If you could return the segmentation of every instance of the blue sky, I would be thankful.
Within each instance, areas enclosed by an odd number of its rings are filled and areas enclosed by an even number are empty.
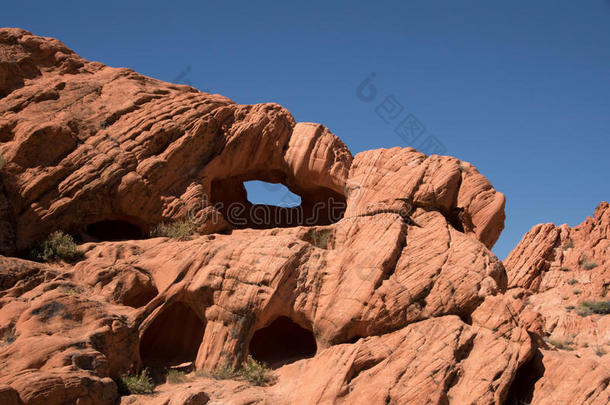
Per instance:
[[[222,94],[240,103],[276,102],[289,109],[297,121],[322,122],[346,143],[353,153],[380,147],[412,146],[432,135],[449,154],[473,163],[507,199],[507,225],[493,252],[503,259],[533,225],[543,222],[578,224],[591,214],[600,201],[610,199],[608,169],[610,138],[610,1],[446,1],[349,2],[345,1],[271,2],[114,2],[10,2],[2,6],[0,25],[20,27],[39,35],[56,37],[85,58],[117,67],[124,66],[162,80],[177,81]],[[395,124],[411,113],[426,131],[410,144],[394,132]],[[374,71],[375,100],[364,102],[356,93],[357,86]],[[388,96],[402,114],[387,124],[375,111]],[[253,187],[251,200],[262,200],[270,191],[263,187]],[[284,194],[275,190],[271,198],[281,198]]]

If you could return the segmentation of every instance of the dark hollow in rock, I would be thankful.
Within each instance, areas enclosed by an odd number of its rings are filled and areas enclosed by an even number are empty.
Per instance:
[[[316,354],[317,348],[315,338],[312,332],[300,326],[287,317],[282,316],[278,318],[268,326],[256,331],[250,342],[249,349],[249,353],[254,359],[265,363],[272,368],[277,368],[290,363],[303,359],[312,357]]]
[[[140,355],[143,367],[172,367],[188,362],[194,362],[203,339],[205,324],[189,306],[179,301],[169,305],[159,314],[147,328],[144,333],[140,342]]]
[[[517,371],[509,390],[505,403],[508,405],[518,405],[531,403],[533,396],[536,382],[544,375],[545,368],[542,361],[543,356],[540,351],[536,351],[532,359],[523,364]]]
[[[144,235],[141,229],[137,226],[128,222],[120,220],[106,220],[93,223],[86,226],[86,233],[91,237],[99,241],[118,241],[127,240],[142,239]]]

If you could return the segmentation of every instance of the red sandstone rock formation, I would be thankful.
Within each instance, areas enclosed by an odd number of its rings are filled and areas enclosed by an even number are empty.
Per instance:
[[[535,238],[524,240],[504,265],[490,252],[504,225],[504,199],[472,165],[450,157],[424,155],[410,148],[366,151],[353,157],[344,144],[321,124],[295,123],[289,112],[276,104],[238,105],[227,98],[147,78],[127,69],[117,69],[84,60],[56,40],[38,37],[20,29],[1,29],[0,34],[0,152],[5,162],[0,173],[0,332],[0,402],[10,404],[202,404],[207,403],[338,404],[472,404],[507,403],[530,395],[541,404],[564,376],[562,366],[542,339],[549,330],[549,318],[533,300],[550,281],[541,280],[549,250]],[[78,237],[86,257],[81,262],[44,264],[16,258],[58,228]],[[185,383],[158,385],[153,395],[119,396],[118,382],[124,373],[190,366],[196,370]],[[298,208],[252,206],[242,183],[249,180],[281,182],[303,199]],[[255,387],[240,379],[219,380],[203,376],[223,365],[240,366],[249,354],[274,366],[274,383]],[[146,237],[158,222],[185,218],[197,224],[197,234],[184,240]],[[582,403],[605,403],[604,372],[594,371],[588,387],[555,395]],[[587,246],[589,258],[600,262],[600,281],[608,252],[592,241],[601,226],[592,224],[573,237],[575,246]],[[603,364],[592,355],[584,362],[569,358],[586,377],[589,366]],[[547,366],[541,378],[529,376],[541,362]]]
[[[610,316],[594,313],[586,303],[604,304],[610,313],[610,205],[603,201],[597,208],[593,216],[574,228],[567,225],[539,224],[527,233],[504,262],[508,275],[509,290],[506,294],[519,297],[525,302],[527,311],[539,313],[536,322],[540,336],[545,337],[547,342],[535,367],[535,375],[538,380],[532,381],[532,403],[549,404],[567,403],[572,404],[605,404],[610,402],[610,356],[606,355],[610,348]]]

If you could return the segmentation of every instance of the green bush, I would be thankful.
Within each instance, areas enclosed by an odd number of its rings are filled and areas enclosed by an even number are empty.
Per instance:
[[[575,279],[570,279],[569,281],[568,279],[568,284],[571,285],[577,284],[579,282]]]
[[[173,369],[170,369],[167,374],[166,378],[166,382],[171,384],[175,384],[180,383],[187,381],[186,373],[185,372]]]
[[[233,379],[242,379],[253,385],[260,386],[268,385],[274,381],[274,377],[270,368],[265,364],[257,361],[250,356],[247,359],[238,371],[232,366],[228,364],[218,366],[213,372],[197,371],[196,376],[213,378],[218,380]]]
[[[605,355],[606,354],[606,350],[603,347],[599,346],[595,348],[595,354],[599,357],[601,357]]]
[[[225,365],[220,365],[215,368],[212,372],[207,372],[200,370],[196,371],[196,376],[213,378],[219,380],[223,380],[237,378],[238,374],[234,367],[229,364],[223,364]]]
[[[598,314],[605,315],[610,314],[610,301],[585,301],[581,304],[580,308],[584,315],[589,315],[593,313]]]
[[[560,271],[566,272],[570,271],[570,268],[566,267],[562,267],[561,266]]]
[[[250,356],[246,360],[243,365],[239,372],[242,377],[248,382],[253,385],[259,386],[263,386],[268,384],[273,381],[273,377],[270,369],[263,363],[257,361]]]
[[[187,239],[194,234],[195,230],[195,225],[191,221],[185,220],[177,220],[177,221],[166,223],[161,223],[156,226],[150,233],[150,237],[166,237],[183,240]]]
[[[225,379],[231,379],[236,377],[237,373],[234,367],[229,364],[225,364],[221,366],[217,366],[212,375],[213,378],[222,380]]]
[[[151,378],[147,370],[143,370],[139,375],[128,375],[126,374],[121,376],[120,384],[123,391],[128,394],[149,394],[153,392],[154,386]]]
[[[591,261],[588,260],[586,255],[584,255],[580,262],[580,266],[584,269],[587,270],[591,270],[599,265],[595,262]]]
[[[327,249],[331,234],[331,230],[327,229],[317,230],[311,229],[306,236],[306,239],[312,243],[315,246],[322,249]]]
[[[46,262],[58,260],[64,260],[70,262],[74,262],[80,260],[84,257],[84,253],[80,250],[71,236],[61,231],[55,231],[47,239],[40,243],[30,252],[33,259]]]

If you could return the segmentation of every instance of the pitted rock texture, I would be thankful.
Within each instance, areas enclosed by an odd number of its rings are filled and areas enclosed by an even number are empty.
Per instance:
[[[0,36],[0,152],[2,158],[0,200],[0,388],[0,400],[10,404],[255,404],[410,404],[502,404],[547,390],[562,372],[544,372],[541,379],[523,378],[541,362],[558,368],[551,355],[540,359],[546,349],[544,318],[523,300],[537,284],[519,285],[490,250],[504,227],[504,198],[471,164],[447,156],[427,156],[411,148],[376,149],[353,156],[341,141],[321,124],[296,123],[290,113],[277,104],[239,105],[226,98],[144,77],[134,72],[84,60],[56,40],[38,37],[21,29],[1,29]],[[77,263],[39,263],[17,257],[56,229],[75,235],[86,257]],[[242,182],[250,180],[282,183],[303,199],[299,208],[252,205]],[[240,367],[249,355],[272,366],[274,381],[266,386],[253,386],[243,380],[209,378],[221,365]],[[124,395],[120,377],[147,368],[159,384],[151,395]],[[185,219],[197,225],[195,234],[183,240],[147,237],[158,222]],[[188,370],[187,381],[176,384],[162,383],[169,367]],[[272,214],[261,222],[256,210]],[[577,394],[593,398],[585,388]]]

